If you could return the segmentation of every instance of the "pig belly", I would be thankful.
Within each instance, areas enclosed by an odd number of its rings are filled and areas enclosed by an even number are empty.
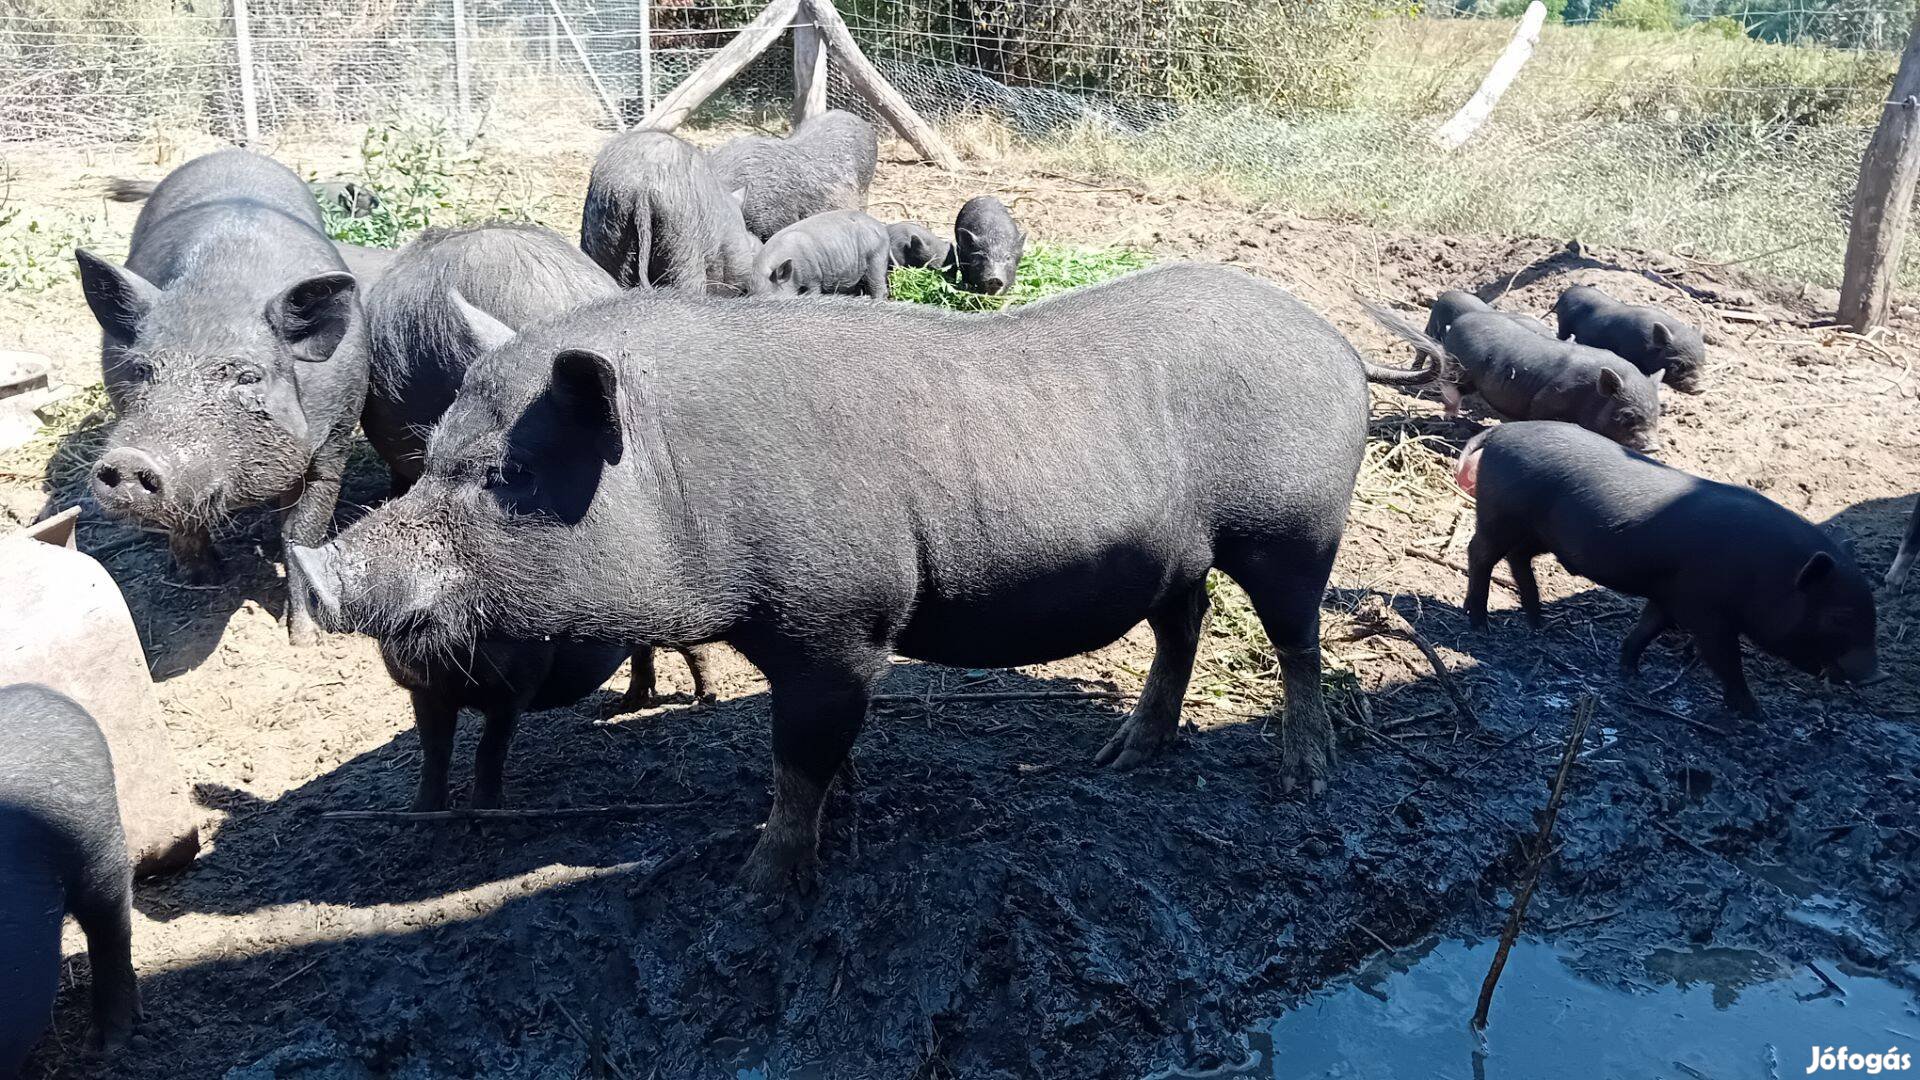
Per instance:
[[[1117,640],[1147,616],[1168,589],[1169,563],[1137,549],[1005,577],[988,587],[973,587],[967,582],[934,582],[918,596],[912,616],[895,643],[896,651],[915,660],[965,667],[1003,667],[1052,662],[1097,649]]]

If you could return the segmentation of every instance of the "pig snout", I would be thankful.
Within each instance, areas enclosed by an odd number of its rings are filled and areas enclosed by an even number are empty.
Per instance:
[[[332,544],[320,547],[289,546],[287,550],[288,559],[298,569],[306,584],[317,619],[324,628],[332,632],[340,632],[346,629],[342,624],[340,602],[343,585],[341,578],[339,557]]]
[[[110,513],[137,516],[158,506],[168,497],[168,469],[158,457],[135,447],[120,447],[108,451],[94,467],[91,487],[97,502]]]
[[[1843,653],[1830,664],[1830,672],[1840,680],[1859,686],[1870,685],[1884,680],[1888,676],[1880,671],[1877,664],[1877,650],[1870,645],[1851,649]]]

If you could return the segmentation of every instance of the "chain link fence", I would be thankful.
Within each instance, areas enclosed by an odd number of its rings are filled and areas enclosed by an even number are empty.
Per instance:
[[[1440,152],[1427,135],[1468,96],[1510,33],[1517,0],[1387,13],[1371,0],[845,0],[840,9],[864,50],[919,111],[957,137],[1019,147],[1060,166],[1158,179],[1209,178],[1304,210],[1435,229],[1543,232],[1750,259],[1764,268],[1825,281],[1835,276],[1852,178],[1915,10],[1911,4],[1853,0],[1798,6],[1767,0],[1553,0],[1554,23],[1487,129],[1461,153]],[[252,0],[238,10],[227,0],[0,0],[0,142],[53,146],[125,143],[179,130],[244,140],[250,77],[255,127],[269,140],[403,119],[432,121],[503,144],[559,119],[609,130],[635,121],[758,13],[759,3],[694,0]],[[782,111],[790,92],[790,48],[773,47],[702,112],[752,118]],[[835,105],[861,107],[836,77],[829,86]]]

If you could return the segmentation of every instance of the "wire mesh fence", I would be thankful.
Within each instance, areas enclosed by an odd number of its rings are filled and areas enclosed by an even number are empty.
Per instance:
[[[1207,176],[1311,210],[1435,228],[1551,231],[1742,257],[1761,252],[1760,265],[1819,278],[1841,240],[1852,172],[1886,94],[1896,53],[1915,17],[1911,1],[1552,0],[1555,21],[1490,126],[1462,153],[1445,154],[1426,135],[1469,95],[1511,31],[1518,0],[1387,14],[1372,0],[843,0],[841,11],[864,51],[923,116],[950,129],[981,130],[1063,165],[1149,176]],[[756,0],[351,0],[322,7],[297,0],[249,0],[243,23],[229,0],[0,0],[0,146],[115,144],[180,130],[244,139],[249,81],[256,129],[269,139],[409,118],[503,141],[558,118],[607,130],[634,123],[759,12]],[[790,51],[772,48],[707,108],[747,116],[781,111],[790,91]],[[836,76],[829,85],[835,105],[862,107]]]

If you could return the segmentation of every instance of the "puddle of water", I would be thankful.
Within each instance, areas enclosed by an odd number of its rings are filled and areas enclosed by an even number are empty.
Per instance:
[[[1793,968],[1760,954],[1734,949],[1656,950],[1628,985],[1611,987],[1582,978],[1552,946],[1522,941],[1511,952],[1492,1005],[1484,1046],[1468,1025],[1496,943],[1468,944],[1451,941],[1377,960],[1271,1024],[1254,1045],[1266,1053],[1272,1080],[1557,1080],[1777,1080],[1807,1076],[1814,1044],[1876,1054],[1897,1046],[1920,1062],[1920,998],[1886,981],[1833,964],[1820,965],[1846,993],[1837,995],[1805,967]]]

